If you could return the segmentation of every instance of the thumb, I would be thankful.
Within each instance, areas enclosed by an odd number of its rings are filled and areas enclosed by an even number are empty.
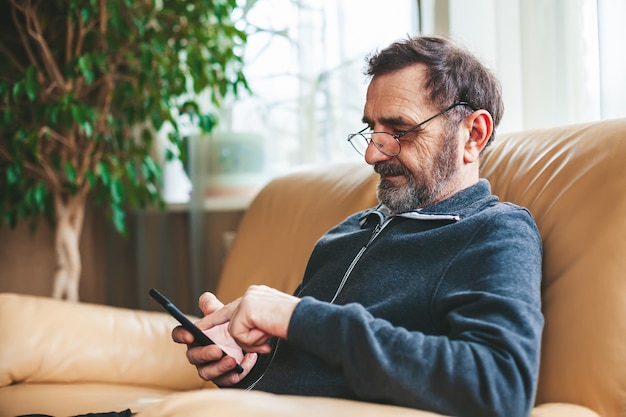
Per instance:
[[[204,315],[208,315],[212,313],[217,310],[221,309],[225,305],[221,302],[220,302],[214,294],[210,292],[204,292],[199,298],[199,307]]]

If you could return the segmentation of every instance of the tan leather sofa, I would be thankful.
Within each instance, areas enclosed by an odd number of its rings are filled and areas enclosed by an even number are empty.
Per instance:
[[[503,199],[529,207],[537,222],[545,245],[543,305],[546,320],[539,385],[533,417],[626,416],[626,119],[500,135],[485,155],[483,175],[491,181],[494,192]],[[0,417],[39,412],[56,416],[130,409],[144,416],[359,416],[428,416],[433,414],[403,408],[341,400],[283,396],[254,392],[215,389],[200,380],[185,360],[182,348],[169,340],[174,321],[165,314],[85,304],[71,304],[50,299],[3,293],[0,297]],[[286,290],[293,290],[300,278],[309,252],[318,236],[352,212],[374,205],[376,177],[365,163],[343,163],[302,171],[273,181],[262,190],[244,217],[222,275],[217,295],[226,302],[237,297],[248,284],[263,283]]]

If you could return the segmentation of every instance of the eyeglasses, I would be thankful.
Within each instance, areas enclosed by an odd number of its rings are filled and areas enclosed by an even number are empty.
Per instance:
[[[433,116],[406,130],[396,134],[385,132],[364,132],[370,127],[366,127],[357,133],[349,134],[347,139],[354,148],[359,154],[364,156],[371,141],[379,151],[388,156],[393,157],[397,156],[401,150],[401,145],[399,139],[407,134],[416,130],[428,122],[448,112],[454,108],[460,106],[467,106],[476,111],[477,109],[468,102],[462,101],[453,104]]]

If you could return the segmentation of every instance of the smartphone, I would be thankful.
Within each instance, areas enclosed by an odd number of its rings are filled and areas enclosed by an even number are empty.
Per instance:
[[[151,289],[148,294],[154,299],[171,315],[187,330],[193,334],[195,343],[202,346],[215,344],[209,337],[196,326],[183,314],[179,308],[175,305],[166,297],[156,289]],[[234,369],[235,373],[243,373],[243,368],[238,363]],[[222,356],[228,356],[224,351]]]

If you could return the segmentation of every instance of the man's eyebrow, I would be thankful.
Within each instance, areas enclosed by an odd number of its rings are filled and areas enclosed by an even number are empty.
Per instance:
[[[387,126],[399,127],[408,126],[412,126],[413,124],[412,122],[405,119],[401,117],[384,117],[379,120],[379,122]],[[374,121],[364,115],[361,121],[365,124],[370,126],[374,124]]]

